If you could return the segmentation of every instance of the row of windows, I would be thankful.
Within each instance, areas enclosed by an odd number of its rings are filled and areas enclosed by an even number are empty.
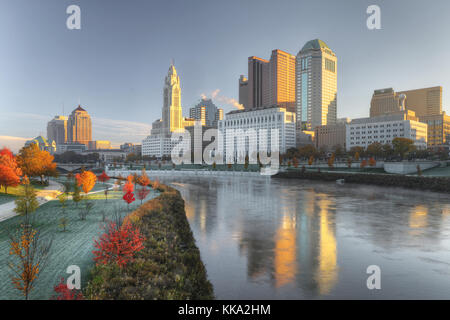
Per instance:
[[[399,131],[402,132],[405,130],[402,128],[400,129],[387,129],[386,132],[395,132]],[[362,132],[359,131],[355,132],[350,132],[351,136],[352,135],[366,134],[366,132],[364,131]],[[374,133],[378,133],[378,130],[373,130],[375,131],[367,131],[368,134]],[[384,130],[379,130],[379,133],[383,133],[386,131]]]
[[[267,116],[254,118],[247,119],[229,120],[225,121],[226,126],[235,125],[241,125],[257,123],[264,123],[272,121],[276,121],[276,119],[275,115],[271,116]],[[278,121],[282,121],[282,116],[278,114]],[[221,128],[222,127],[224,123],[220,123]]]
[[[395,123],[393,124],[386,124],[386,128],[387,127],[395,127],[399,126],[403,127],[405,125],[402,123]],[[385,125],[383,124],[379,125],[367,125],[367,128],[376,128],[381,127],[379,128],[385,127]],[[362,126],[360,127],[351,127],[350,130],[366,129],[366,126]]]

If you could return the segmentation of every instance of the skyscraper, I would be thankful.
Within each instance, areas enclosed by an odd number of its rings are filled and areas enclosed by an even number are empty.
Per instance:
[[[86,110],[79,105],[70,115],[68,120],[67,129],[68,133],[67,134],[67,139],[69,143],[78,143],[83,144],[87,146],[92,139],[92,124],[91,119],[89,115]]]
[[[217,124],[219,120],[222,120],[223,116],[223,109],[219,108],[213,103],[211,99],[207,99],[203,98],[196,106],[190,109],[190,117],[201,122],[202,126],[214,127],[217,128]]]
[[[269,105],[270,101],[269,69],[269,61],[264,59],[259,58],[254,56],[248,58],[248,103],[247,108],[249,109],[260,108],[266,105]]]
[[[296,68],[296,101],[297,123],[297,130],[313,130],[320,125],[335,124],[337,116],[337,58],[334,52],[321,40],[315,39],[306,43],[297,55]]]
[[[67,124],[68,118],[64,116],[55,116],[52,120],[48,122],[47,129],[47,139],[51,144],[53,140],[57,144],[63,144],[67,142]]]
[[[414,111],[418,117],[425,116],[440,115],[442,112],[442,86],[435,86],[437,87],[426,88],[396,92],[391,88],[375,90],[371,101],[370,115],[371,117],[393,112],[397,112],[403,109]]]
[[[270,61],[253,56],[248,58],[248,82],[245,82],[246,78],[242,76],[239,80],[239,96],[240,102],[247,109],[260,108],[275,105],[285,108],[291,112],[295,112],[295,81],[296,57],[279,49],[272,50]]]
[[[164,82],[163,95],[162,119],[158,119],[152,123],[152,128],[149,136],[144,139],[142,143],[142,155],[154,156],[161,157],[170,155],[173,148],[178,142],[178,140],[172,140],[171,135],[172,132],[182,132],[186,126],[193,126],[196,120],[182,117],[181,96],[180,79],[173,64],[171,64]]]
[[[287,111],[291,112],[295,112],[295,81],[296,57],[293,55],[277,49],[272,51],[270,62],[270,70],[269,74],[270,80],[270,104],[286,108]]]
[[[183,128],[183,122],[181,102],[181,95],[180,80],[175,68],[172,63],[169,69],[168,74],[165,79],[165,83],[163,91],[163,108],[162,112],[163,130],[167,133],[182,130]]]

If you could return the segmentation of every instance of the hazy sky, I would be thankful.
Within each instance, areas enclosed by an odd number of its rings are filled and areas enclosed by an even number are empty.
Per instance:
[[[444,86],[444,110],[448,110],[450,79],[450,2],[446,0],[421,1],[405,0],[347,0],[343,1],[261,0],[179,0],[175,1],[139,0],[0,0],[0,147],[6,145],[15,148],[23,143],[23,139],[46,133],[46,124],[54,115],[62,113],[63,104],[66,116],[75,108],[79,100],[93,118],[93,140],[109,139],[115,144],[127,141],[140,142],[149,132],[150,124],[161,115],[163,81],[173,57],[181,79],[183,112],[187,116],[188,108],[196,104],[202,93],[209,95],[218,88],[223,97],[238,98],[238,79],[240,74],[247,74],[247,57],[253,55],[268,59],[272,50],[276,48],[296,54],[308,40],[319,38],[326,42],[338,56],[338,117],[362,117],[368,115],[370,99],[374,89],[393,87],[397,91],[439,85]],[[366,8],[374,3],[381,7],[382,30],[368,30],[366,26]],[[73,3],[81,7],[81,30],[68,30],[66,26],[66,8]],[[226,112],[232,110],[232,106],[216,101]]]

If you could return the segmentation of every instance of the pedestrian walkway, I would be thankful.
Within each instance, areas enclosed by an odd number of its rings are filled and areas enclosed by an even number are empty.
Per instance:
[[[64,190],[64,186],[58,182],[50,180],[48,186],[41,190],[36,190],[37,199],[39,204],[39,206],[49,201],[57,198]],[[11,201],[4,204],[0,205],[0,222],[4,221],[13,217],[18,214],[14,211],[15,206],[15,202]]]

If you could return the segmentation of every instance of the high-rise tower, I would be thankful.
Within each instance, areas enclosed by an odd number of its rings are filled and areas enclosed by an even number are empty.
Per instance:
[[[296,101],[297,123],[297,130],[313,130],[318,126],[322,125],[335,124],[337,116],[337,58],[334,52],[321,40],[315,39],[306,43],[297,55],[296,66]]]
[[[85,109],[84,109],[79,105],[70,115],[68,120],[67,127],[67,137],[69,143],[76,143],[85,144],[87,147],[92,138],[92,124],[90,116]]]
[[[163,100],[162,121],[163,131],[166,133],[183,130],[183,122],[181,102],[181,95],[180,80],[175,68],[172,63],[165,79],[165,83],[163,91]]]
[[[47,139],[51,144],[54,140],[56,144],[63,144],[67,142],[67,124],[68,118],[64,116],[55,116],[52,120],[48,122],[47,129]]]

